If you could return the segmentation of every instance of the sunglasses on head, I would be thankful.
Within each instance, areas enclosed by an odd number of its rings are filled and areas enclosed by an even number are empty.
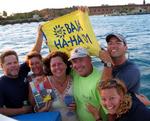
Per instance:
[[[102,88],[107,88],[116,87],[118,84],[117,80],[113,79],[112,80],[106,81],[102,81],[99,83],[99,87]]]

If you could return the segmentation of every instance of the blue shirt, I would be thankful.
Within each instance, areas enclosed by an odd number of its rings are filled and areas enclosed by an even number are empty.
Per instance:
[[[23,105],[24,101],[27,101],[28,99],[28,83],[26,80],[25,82],[26,78],[26,77],[28,73],[30,70],[26,63],[24,63],[20,65],[20,68],[18,78],[10,78],[6,76],[5,75],[0,78],[0,107],[6,106],[8,108],[21,108]]]
[[[119,118],[114,121],[150,121],[150,109],[147,108],[134,94],[131,94],[132,98],[132,105],[130,110],[125,114],[124,114]]]
[[[126,84],[128,91],[129,92],[133,92],[138,94],[139,93],[140,81],[140,72],[137,66],[137,65],[132,62],[128,60],[126,61],[122,65],[116,66],[118,67],[113,68],[112,74],[114,78],[118,78],[123,81],[124,81],[125,85]]]

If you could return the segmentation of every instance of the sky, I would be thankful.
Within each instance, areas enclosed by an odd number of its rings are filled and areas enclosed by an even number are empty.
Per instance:
[[[76,6],[82,6],[80,5],[87,6],[100,6],[105,4],[110,5],[126,5],[130,3],[141,4],[143,3],[143,0],[0,0],[0,11],[2,14],[2,11],[6,11],[8,14],[15,13],[29,12],[35,10],[40,10],[46,8],[62,8]],[[145,3],[150,3],[150,0],[144,0],[147,2]]]

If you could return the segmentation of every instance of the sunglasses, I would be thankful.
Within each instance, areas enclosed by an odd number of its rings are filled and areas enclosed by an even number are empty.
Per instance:
[[[101,89],[110,88],[120,86],[117,80],[111,79],[113,80],[105,81],[100,81],[98,88],[99,87]]]

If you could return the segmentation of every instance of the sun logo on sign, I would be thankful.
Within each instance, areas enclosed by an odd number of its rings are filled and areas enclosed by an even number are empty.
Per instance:
[[[66,31],[65,30],[62,26],[58,25],[57,25],[52,29],[54,29],[53,32],[54,30],[54,35],[59,38],[64,38],[65,34],[66,36]]]

